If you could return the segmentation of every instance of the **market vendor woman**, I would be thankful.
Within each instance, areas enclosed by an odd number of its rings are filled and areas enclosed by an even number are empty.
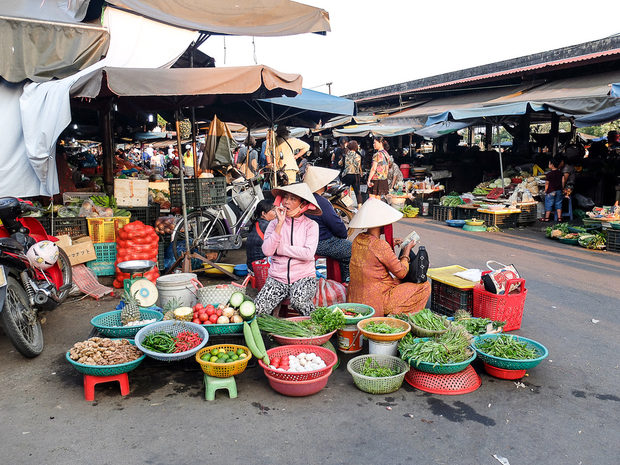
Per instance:
[[[415,244],[412,240],[404,249],[400,258],[397,257],[388,243],[380,238],[383,226],[397,222],[403,214],[378,199],[371,198],[365,202],[349,224],[350,228],[366,229],[366,232],[360,233],[353,242],[350,266],[350,281],[347,291],[347,302],[371,305],[375,310],[375,316],[416,312],[421,310],[425,307],[431,292],[430,282],[418,284],[399,281],[406,276],[409,268],[409,253]]]
[[[313,299],[317,288],[314,256],[316,251],[319,235],[319,228],[317,223],[306,217],[303,213],[320,215],[322,213],[309,187],[304,183],[296,183],[271,190],[276,200],[276,219],[270,222],[264,235],[262,249],[266,257],[271,257],[271,264],[266,282],[254,300],[258,313],[271,313],[286,298],[290,298],[290,307],[305,315],[309,315],[314,309]]]

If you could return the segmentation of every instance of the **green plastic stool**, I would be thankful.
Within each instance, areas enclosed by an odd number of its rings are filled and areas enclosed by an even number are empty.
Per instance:
[[[219,378],[210,376],[206,374],[204,375],[205,391],[205,400],[210,401],[215,400],[215,392],[219,389],[227,389],[229,394],[230,398],[237,398],[237,391],[236,382],[234,376],[223,378]]]

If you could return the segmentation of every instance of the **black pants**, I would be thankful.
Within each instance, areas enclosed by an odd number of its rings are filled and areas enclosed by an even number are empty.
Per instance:
[[[342,177],[343,184],[350,186],[353,188],[356,198],[357,203],[359,204],[363,203],[360,191],[360,175],[356,174],[347,174]]]

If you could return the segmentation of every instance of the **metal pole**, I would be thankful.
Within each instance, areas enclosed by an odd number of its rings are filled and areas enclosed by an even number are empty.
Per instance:
[[[500,168],[500,174],[501,180],[502,190],[503,192],[505,187],[504,184],[503,162],[502,160],[501,145],[500,131],[500,127],[501,126],[497,125],[498,148],[498,149]]]
[[[183,267],[183,271],[187,272],[191,271],[191,259],[189,258],[190,250],[189,233],[187,217],[186,196],[185,190],[183,158],[180,131],[180,124],[179,120],[180,116],[180,110],[177,110],[175,119],[177,136],[177,141],[179,160],[179,165],[180,171],[179,175],[180,179],[181,195],[183,222],[185,233],[186,252],[187,254],[184,260]],[[185,269],[189,266],[189,269]]]

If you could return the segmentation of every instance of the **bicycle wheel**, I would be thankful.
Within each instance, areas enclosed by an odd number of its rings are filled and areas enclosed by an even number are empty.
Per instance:
[[[40,323],[37,317],[36,311],[29,303],[28,297],[20,282],[11,276],[7,276],[6,295],[3,309],[0,313],[0,319],[6,334],[16,349],[23,355],[30,358],[37,356],[42,352],[44,343],[42,331]]]
[[[188,233],[191,251],[196,252],[208,259],[215,262],[219,261],[223,255],[223,251],[210,250],[202,245],[207,238],[225,234],[225,229],[221,222],[215,218],[212,214],[200,211],[196,211],[188,214],[187,220],[189,233]],[[179,258],[186,249],[185,230],[182,219],[175,226],[171,239],[175,260]],[[200,265],[196,259],[197,264],[192,263],[192,268],[198,268]],[[206,231],[209,231],[208,235]]]
[[[347,235],[349,236],[352,234],[353,230],[349,228],[349,224],[354,215],[351,211],[342,207],[338,205],[333,205],[334,208],[336,212],[340,218],[347,227],[348,231]]]

